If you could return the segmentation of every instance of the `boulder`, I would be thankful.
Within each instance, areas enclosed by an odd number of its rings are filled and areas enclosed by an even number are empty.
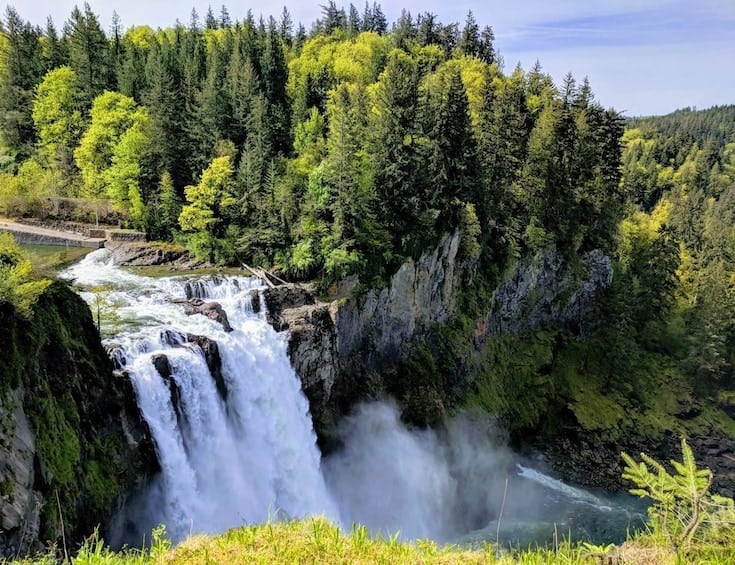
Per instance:
[[[256,289],[252,289],[249,294],[250,295],[252,311],[257,314],[261,312],[261,300],[259,291]]]
[[[231,327],[226,313],[219,303],[212,301],[206,302],[200,298],[191,298],[187,300],[183,299],[174,300],[175,303],[182,304],[187,315],[191,315],[200,314],[205,316],[220,323],[226,332],[232,332],[233,328]]]
[[[223,400],[227,401],[228,391],[222,371],[222,361],[217,342],[205,336],[201,336],[190,334],[186,334],[186,341],[199,346],[202,351],[211,375],[216,385],[218,391]]]

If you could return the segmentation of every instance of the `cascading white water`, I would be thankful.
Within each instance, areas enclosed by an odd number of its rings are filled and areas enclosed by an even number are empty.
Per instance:
[[[288,359],[286,340],[268,325],[263,311],[253,312],[251,291],[260,292],[260,280],[234,275],[187,280],[181,277],[149,278],[114,267],[107,252],[100,249],[66,271],[64,276],[77,282],[95,314],[100,307],[106,344],[113,358],[131,377],[141,412],[150,429],[162,471],[118,518],[116,542],[139,543],[152,527],[162,522],[175,542],[194,532],[219,532],[228,528],[275,518],[321,514],[348,527],[353,521],[364,523],[374,532],[399,533],[406,539],[421,537],[470,543],[494,540],[501,530],[500,507],[505,538],[515,543],[541,541],[553,531],[549,516],[556,522],[561,507],[573,508],[565,527],[581,523],[581,535],[595,539],[585,527],[604,506],[599,498],[515,462],[514,455],[493,441],[493,422],[463,417],[451,421],[442,433],[409,429],[401,423],[397,406],[379,402],[359,406],[338,428],[343,447],[322,463],[305,396]],[[186,316],[183,306],[171,301],[188,296],[215,300],[225,309],[234,332],[226,333],[220,323],[201,315]],[[216,343],[221,368],[212,374],[212,343]],[[537,529],[540,538],[517,537],[516,526],[524,531]],[[623,512],[619,531],[623,536],[631,518]],[[210,354],[209,363],[198,337],[203,335]]]
[[[320,458],[306,400],[286,354],[286,342],[258,315],[253,313],[250,291],[259,287],[259,280],[245,277],[215,277],[189,286],[188,291],[221,303],[234,330],[227,334],[219,323],[200,315],[186,316],[181,305],[172,303],[172,299],[186,297],[186,281],[179,278],[147,278],[115,268],[104,250],[93,252],[64,274],[89,290],[83,293],[94,309],[99,299],[115,307],[115,317],[107,321],[121,330],[107,342],[133,381],[140,409],[150,428],[162,470],[160,490],[163,499],[158,516],[149,517],[153,523],[164,522],[172,539],[178,540],[193,532],[215,532],[247,523],[260,522],[280,514],[295,518],[317,513],[338,518],[320,470]],[[187,334],[205,336],[218,344],[227,399],[220,393],[200,347],[186,341]],[[170,367],[170,382],[160,374],[153,361],[164,354]]]

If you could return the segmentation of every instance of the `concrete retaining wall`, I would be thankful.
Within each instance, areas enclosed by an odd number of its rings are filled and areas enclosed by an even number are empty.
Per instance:
[[[66,237],[61,234],[57,236],[53,235],[33,233],[20,229],[16,229],[0,224],[0,231],[12,233],[18,243],[24,244],[47,245],[51,245],[73,247],[102,248],[104,245],[104,239],[87,239]]]

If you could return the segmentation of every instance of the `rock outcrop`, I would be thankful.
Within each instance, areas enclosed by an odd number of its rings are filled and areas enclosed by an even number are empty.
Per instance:
[[[188,333],[181,333],[169,330],[165,330],[162,335],[162,341],[174,347],[180,346],[185,347],[195,346],[201,350],[210,373],[216,385],[218,391],[223,400],[227,399],[228,391],[222,370],[222,361],[217,342],[207,337]],[[169,386],[172,387],[170,379],[171,373],[169,361],[165,355],[161,354],[153,357],[153,362],[155,367],[159,373],[164,379],[169,381]],[[172,391],[172,395],[177,394]]]
[[[334,421],[358,399],[384,394],[391,371],[408,358],[415,345],[426,340],[432,329],[450,322],[457,313],[457,299],[465,276],[474,270],[474,265],[463,265],[460,259],[461,233],[444,235],[435,249],[422,255],[418,260],[409,259],[395,273],[386,288],[370,290],[358,297],[349,296],[327,303],[319,302],[309,287],[290,285],[264,290],[268,321],[278,330],[289,330],[289,357],[304,384],[318,433],[327,433]],[[488,314],[478,317],[477,348],[488,335],[510,333],[533,329],[543,324],[562,324],[583,338],[588,332],[588,320],[595,296],[612,282],[612,267],[609,258],[597,251],[589,252],[584,259],[585,271],[582,276],[571,277],[558,253],[551,249],[530,259],[517,262],[497,288]],[[430,395],[420,403],[433,403],[439,412],[443,411],[441,401]],[[464,379],[469,383],[473,376],[464,374]]]
[[[63,516],[66,540],[70,546],[80,541],[111,516],[128,492],[141,485],[158,470],[158,463],[148,429],[139,412],[131,382],[114,369],[102,345],[88,306],[64,283],[54,282],[39,298],[31,318],[24,318],[8,303],[0,302],[0,338],[3,354],[0,358],[0,556],[15,557],[40,549],[43,542],[61,540],[61,526],[59,515]]]
[[[410,351],[409,346],[432,326],[448,322],[455,312],[461,272],[457,267],[457,256],[462,236],[457,232],[452,235],[445,235],[434,250],[424,254],[416,261],[410,259],[402,265],[392,278],[388,286],[379,290],[371,290],[361,299],[349,299],[335,305],[332,309],[336,331],[336,347],[342,361],[356,355],[370,368],[394,364],[406,358]]]
[[[543,325],[560,325],[582,337],[588,337],[590,333],[591,309],[597,294],[612,283],[613,271],[611,259],[598,250],[592,251],[583,256],[584,274],[580,277],[569,276],[568,267],[554,248],[531,258],[519,261],[510,271],[504,282],[499,285],[494,294],[492,306],[484,321],[486,332],[492,334],[508,334],[532,331]]]
[[[190,316],[199,314],[216,321],[222,325],[226,333],[234,331],[230,324],[226,313],[219,303],[212,301],[205,301],[200,298],[191,298],[186,300],[182,299],[173,300],[176,303],[182,304],[186,315]]]
[[[6,538],[0,542],[0,555],[9,556],[9,550],[16,548],[24,553],[37,542],[40,528],[40,513],[43,500],[33,489],[34,481],[34,459],[36,452],[35,439],[23,407],[21,390],[13,390],[8,395],[4,407],[0,409],[0,423],[2,431],[0,445],[0,469],[4,470],[0,484],[0,531],[9,532]]]
[[[289,354],[295,369],[301,378],[318,434],[324,439],[342,413],[357,399],[381,394],[385,389],[384,377],[388,370],[407,358],[413,345],[430,327],[449,321],[456,309],[457,286],[462,278],[456,264],[461,238],[459,233],[443,236],[435,249],[403,264],[385,288],[369,291],[361,297],[346,297],[330,302],[318,302],[312,287],[301,285],[285,285],[263,291],[269,322],[279,331],[289,330]]]
[[[492,369],[483,365],[483,353],[495,338],[532,336],[539,331],[559,332],[566,339],[587,340],[594,336],[596,301],[612,282],[613,270],[611,259],[598,250],[586,253],[579,264],[571,265],[553,248],[520,260],[509,267],[493,294],[486,312],[461,313],[474,319],[474,327],[466,338],[459,367],[454,364],[451,376],[442,375],[440,383],[425,384],[444,343],[436,329],[456,318],[458,296],[469,269],[461,267],[459,234],[445,236],[434,250],[404,264],[384,288],[321,303],[310,288],[293,285],[264,290],[269,322],[278,330],[289,331],[289,353],[309,401],[321,447],[330,449],[335,422],[359,400],[397,393],[405,416],[416,417],[416,409],[432,412],[418,415],[415,422],[429,423],[440,421],[451,398],[466,398],[479,371]],[[566,478],[575,482],[610,489],[621,489],[620,450],[636,453],[643,451],[664,461],[679,455],[678,436],[675,432],[667,440],[653,441],[643,433],[625,441],[604,439],[604,435],[588,433],[563,406],[557,408],[566,415],[564,433],[540,423],[536,431],[524,429],[525,446],[543,452],[552,466]],[[716,486],[723,494],[735,493],[735,442],[712,430],[707,436],[689,438],[698,460],[716,471]],[[422,351],[428,366],[413,368],[419,379],[409,382],[404,381],[412,374],[402,366],[417,348]]]
[[[104,247],[110,251],[115,264],[126,266],[161,266],[173,271],[212,268],[211,264],[196,258],[186,249],[167,244],[141,242],[107,241]]]

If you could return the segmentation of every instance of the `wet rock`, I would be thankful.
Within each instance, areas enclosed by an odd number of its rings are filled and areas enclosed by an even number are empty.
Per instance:
[[[295,370],[301,377],[303,389],[318,414],[323,412],[328,403],[337,373],[337,357],[334,327],[327,305],[297,307],[287,311],[285,321],[290,330],[288,351]]]
[[[187,281],[184,288],[186,297],[188,299],[196,298],[203,299],[207,297],[206,285],[203,281],[199,280],[195,281]]]
[[[172,377],[172,373],[169,360],[167,356],[163,354],[156,354],[151,359],[154,366],[169,388],[172,405],[178,421],[181,422],[183,415],[181,408],[181,393],[177,381]]]
[[[181,333],[169,330],[165,330],[161,335],[162,341],[172,347],[186,347],[188,343],[197,346],[201,349],[210,373],[216,385],[218,391],[223,400],[227,399],[228,391],[222,371],[222,361],[217,342],[207,337],[188,333]],[[165,355],[157,355],[153,357],[154,366],[164,379],[171,375],[170,364]]]
[[[308,305],[312,305],[316,303],[316,298],[311,287],[306,285],[292,284],[288,284],[272,288],[264,289],[263,296],[267,310],[266,319],[277,331],[283,331],[288,329],[288,324],[282,314],[287,310]]]
[[[225,332],[232,332],[233,328],[231,327],[226,313],[219,303],[212,301],[206,302],[199,298],[191,298],[187,300],[179,299],[172,301],[183,305],[185,313],[188,315],[200,314],[218,322],[222,325]]]
[[[260,313],[261,309],[261,303],[260,292],[256,289],[252,289],[249,294],[251,301],[251,305],[253,313]]]
[[[124,369],[127,363],[127,359],[123,348],[117,345],[111,345],[109,346],[104,346],[107,353],[112,362],[115,369],[120,370]]]
[[[186,334],[186,342],[199,346],[202,351],[211,375],[216,385],[218,391],[223,400],[227,401],[228,391],[222,371],[222,361],[217,342],[207,337],[190,334]]]
[[[171,370],[169,361],[167,356],[163,354],[155,354],[151,359],[152,362],[158,373],[165,379],[170,379],[171,375]]]

